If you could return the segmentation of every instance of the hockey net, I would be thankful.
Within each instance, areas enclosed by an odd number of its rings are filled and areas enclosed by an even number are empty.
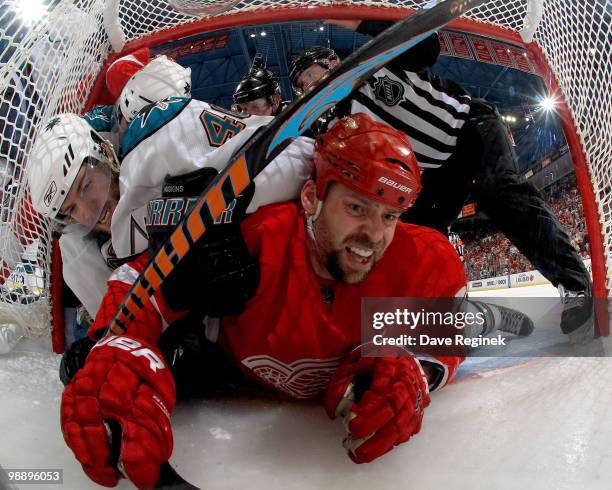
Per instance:
[[[104,67],[122,52],[128,52],[143,46],[152,46],[198,33],[247,25],[293,20],[324,19],[400,19],[428,2],[419,0],[364,0],[350,1],[306,0],[247,0],[228,2],[197,0],[172,0],[172,5],[164,0],[47,0],[47,12],[38,18],[28,20],[28,2],[9,0],[0,14],[0,139],[0,191],[2,195],[0,218],[0,254],[2,271],[0,295],[0,322],[20,323],[32,337],[48,333],[52,324],[61,332],[61,268],[52,247],[53,240],[51,224],[31,209],[23,170],[38,126],[53,115],[62,112],[82,112],[92,106],[103,82]],[[450,25],[455,29],[504,40],[526,48],[551,91],[559,99],[559,109],[575,166],[590,238],[595,295],[607,298],[612,287],[612,195],[610,184],[612,154],[612,71],[611,54],[612,8],[607,0],[585,0],[579,3],[560,0],[493,0]],[[54,340],[55,350],[63,350],[62,332]],[[232,4],[236,6],[212,16],[205,14],[226,8]]]

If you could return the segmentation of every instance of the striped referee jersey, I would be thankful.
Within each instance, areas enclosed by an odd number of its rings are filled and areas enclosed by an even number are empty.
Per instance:
[[[415,73],[391,66],[377,71],[370,80],[350,96],[350,113],[366,112],[375,120],[384,122],[397,129],[406,133],[414,150],[419,165],[423,168],[439,168],[450,158],[457,143],[457,138],[469,115],[471,98],[463,89],[452,81],[429,77],[428,72]]]

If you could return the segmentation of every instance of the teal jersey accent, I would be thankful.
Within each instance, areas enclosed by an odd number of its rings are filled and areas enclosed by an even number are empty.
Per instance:
[[[95,131],[100,132],[111,132],[114,124],[114,109],[113,105],[105,105],[94,108],[82,116]]]
[[[188,104],[192,99],[189,97],[170,97],[159,102],[149,105],[142,109],[130,124],[123,138],[122,145],[121,160],[135,147],[142,141],[173,120]]]

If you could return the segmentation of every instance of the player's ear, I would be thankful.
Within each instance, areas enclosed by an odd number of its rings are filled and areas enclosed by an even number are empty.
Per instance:
[[[312,215],[316,212],[319,200],[317,197],[317,192],[316,185],[314,180],[308,180],[302,188],[301,195],[301,204],[305,211],[308,215]]]

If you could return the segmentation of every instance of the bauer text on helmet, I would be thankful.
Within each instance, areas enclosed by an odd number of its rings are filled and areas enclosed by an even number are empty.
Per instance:
[[[421,188],[419,169],[406,135],[382,123],[375,122],[364,114],[355,114],[340,121],[327,133],[317,139],[314,158],[315,168],[315,179],[307,182],[302,191],[302,203],[306,213],[309,238],[309,251],[314,268],[318,275],[353,284],[363,281],[391,243],[399,217],[415,200]]]
[[[119,110],[129,124],[141,110],[148,105],[173,96],[181,97],[190,95],[191,89],[191,69],[183,67],[163,55],[154,59],[142,69],[132,76],[123,89],[119,98]]]
[[[386,205],[405,211],[413,204],[421,189],[420,173],[415,155],[405,134],[381,122],[375,122],[365,113],[357,113],[343,119],[316,140],[314,159],[317,189],[320,200],[324,198],[330,182],[335,181],[347,186],[368,198]]]

